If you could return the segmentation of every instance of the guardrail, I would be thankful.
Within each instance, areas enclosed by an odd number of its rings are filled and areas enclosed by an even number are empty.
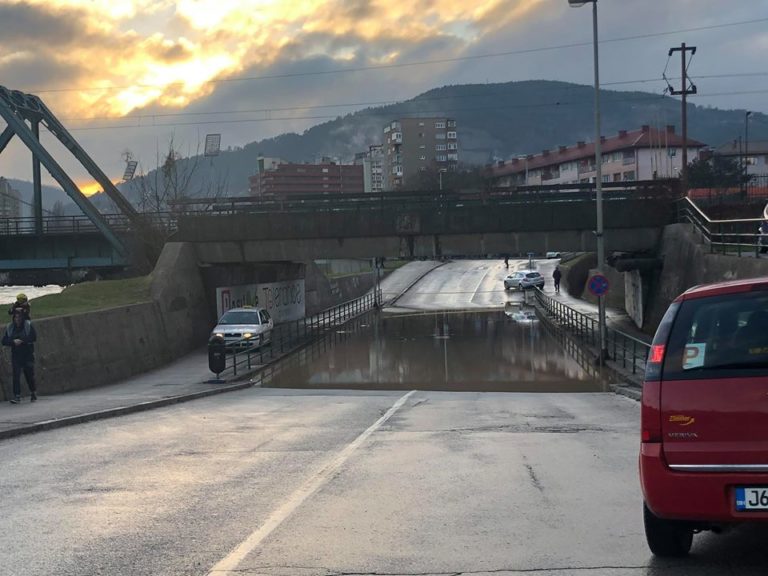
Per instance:
[[[692,199],[686,197],[677,202],[677,221],[681,223],[686,222],[693,224],[694,228],[709,245],[712,253],[720,253],[740,256],[745,255],[759,257],[760,251],[763,245],[768,249],[768,235],[759,234],[759,227],[763,220],[759,218],[720,220],[712,220],[700,209]]]
[[[268,344],[254,343],[250,345],[251,340],[243,340],[227,344],[224,370],[216,375],[229,374],[236,376],[240,373],[248,372],[273,361],[281,357],[298,346],[310,341],[347,321],[375,308],[381,301],[381,290],[370,292],[362,296],[323,311],[314,316],[278,325],[273,328],[271,340]]]
[[[599,326],[598,320],[564,304],[536,289],[535,293],[536,301],[549,317],[553,318],[560,326],[566,329],[586,344],[598,350],[600,345]],[[606,327],[606,342],[609,356],[611,361],[625,369],[631,370],[632,374],[643,373],[651,348],[650,344],[618,330]]]

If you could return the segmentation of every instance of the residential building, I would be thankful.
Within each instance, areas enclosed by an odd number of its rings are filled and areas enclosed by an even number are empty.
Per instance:
[[[602,157],[602,178],[604,182],[616,182],[678,177],[682,167],[682,150],[683,138],[675,132],[675,127],[671,125],[662,130],[645,125],[638,130],[630,131],[621,130],[615,137],[601,137]],[[595,144],[581,141],[574,146],[561,146],[556,150],[544,150],[541,154],[524,156],[505,161],[501,161],[489,167],[487,174],[497,187],[508,187],[520,185],[549,185],[594,182],[596,177],[596,165]],[[704,147],[704,143],[688,138],[689,159],[693,160]]]
[[[744,141],[738,140],[734,140],[713,150],[714,155],[728,158],[736,162],[743,169],[746,161],[746,173],[751,176],[768,176],[768,141],[762,140],[750,141],[745,148]]]
[[[382,191],[383,179],[383,145],[370,145],[368,151],[356,154],[354,164],[363,166],[364,190],[367,193],[379,193]]]
[[[260,196],[277,196],[284,197],[293,194],[348,194],[363,193],[364,188],[363,167],[359,165],[344,165],[333,163],[305,164],[282,163],[264,165],[264,169],[249,178],[251,195]]]
[[[17,218],[21,217],[21,196],[19,191],[15,190],[5,178],[0,177],[0,218]]]
[[[433,171],[456,171],[458,163],[458,139],[456,122],[453,118],[437,117],[427,118],[403,118],[392,122],[384,127],[383,154],[383,190],[402,189],[412,185],[418,178],[419,172]]]

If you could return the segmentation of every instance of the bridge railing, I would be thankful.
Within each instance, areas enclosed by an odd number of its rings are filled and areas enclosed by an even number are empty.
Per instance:
[[[325,310],[313,316],[278,325],[273,330],[271,342],[267,345],[251,340],[241,340],[227,345],[225,368],[220,374],[237,376],[273,362],[298,346],[302,345],[358,316],[375,308],[381,301],[381,292],[372,291],[360,297]]]
[[[217,198],[199,198],[179,200],[172,204],[172,212],[181,215],[199,215],[248,213],[376,210],[395,207],[401,209],[435,208],[440,209],[457,209],[474,206],[543,203],[579,202],[590,202],[595,200],[595,184],[584,183],[572,185],[524,186],[484,190],[408,191],[391,191],[379,193],[321,194],[294,194]],[[679,196],[677,184],[665,181],[604,183],[604,197],[605,201],[633,199],[659,199],[676,200]]]
[[[100,232],[97,227],[86,215],[70,215],[68,216],[45,216],[42,220],[42,233],[46,235],[73,235]],[[35,218],[29,217],[7,218],[0,219],[0,236],[9,236],[32,235],[37,234],[36,222]],[[176,230],[176,217],[167,211],[157,213],[145,213],[141,215],[143,222],[152,227],[168,231]],[[121,214],[103,214],[102,216],[109,226],[116,232],[127,232],[135,229],[135,224],[127,217]]]
[[[545,313],[559,325],[570,332],[588,346],[599,349],[600,343],[599,324],[597,319],[566,305],[559,301],[547,295],[539,289],[535,289],[536,302]],[[626,370],[630,370],[632,374],[640,374],[644,373],[651,346],[650,344],[623,332],[606,326],[606,342],[610,360],[618,367]]]
[[[752,256],[759,257],[760,249],[764,244],[768,249],[768,235],[760,234],[759,229],[763,220],[759,218],[719,220],[710,219],[696,204],[692,199],[686,197],[677,202],[677,221],[691,223],[696,230],[710,247],[710,252],[740,256]]]
[[[288,194],[277,196],[210,198],[192,198],[174,201],[166,212],[140,213],[140,222],[159,230],[175,231],[180,217],[222,215],[248,213],[287,213],[371,211],[387,209],[408,210],[458,210],[474,206],[541,204],[553,204],[595,201],[595,185],[588,183],[565,185],[522,186],[507,188],[430,191],[390,191],[381,193],[329,194]],[[604,183],[604,201],[610,202],[633,199],[664,200],[673,201],[678,199],[679,193],[676,181],[655,181]],[[42,221],[42,234],[77,234],[98,232],[97,227],[84,215],[69,216],[45,216]],[[0,218],[0,236],[32,235],[37,233],[35,218]],[[102,214],[104,219],[115,232],[134,232],[136,224],[123,214]]]

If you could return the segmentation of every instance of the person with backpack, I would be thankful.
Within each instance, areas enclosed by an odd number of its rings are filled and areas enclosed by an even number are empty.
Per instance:
[[[13,315],[13,321],[7,326],[2,340],[2,344],[11,348],[11,352],[13,379],[13,397],[10,401],[13,405],[21,402],[21,374],[23,371],[26,382],[31,394],[30,398],[33,403],[37,400],[34,370],[34,343],[37,338],[35,330],[30,320],[25,319],[22,312],[18,312]]]

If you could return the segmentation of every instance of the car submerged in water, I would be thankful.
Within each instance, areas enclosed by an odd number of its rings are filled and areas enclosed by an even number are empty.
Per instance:
[[[223,338],[228,348],[244,348],[257,347],[272,342],[272,335],[274,327],[273,320],[266,309],[260,308],[243,307],[230,309],[223,314],[211,334],[211,338],[216,337]]]

